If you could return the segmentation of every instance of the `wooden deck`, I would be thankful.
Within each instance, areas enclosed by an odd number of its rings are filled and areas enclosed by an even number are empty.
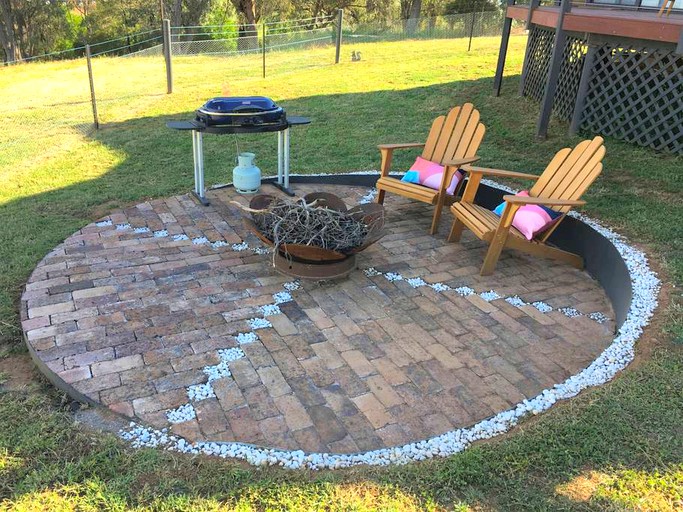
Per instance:
[[[683,47],[683,14],[672,13],[667,17],[658,17],[656,11],[641,11],[605,8],[572,7],[571,11],[565,14],[563,28],[568,31],[624,37],[677,44]],[[559,6],[544,6],[533,9],[531,20],[533,24],[554,28],[556,27],[560,10]],[[528,19],[529,5],[512,5],[507,8],[506,17],[524,21]]]

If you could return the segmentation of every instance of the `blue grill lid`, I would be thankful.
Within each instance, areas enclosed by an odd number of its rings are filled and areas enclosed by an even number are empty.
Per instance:
[[[269,98],[261,96],[252,96],[248,97],[218,97],[208,100],[198,111],[208,114],[253,113],[271,112],[279,109],[275,102]]]

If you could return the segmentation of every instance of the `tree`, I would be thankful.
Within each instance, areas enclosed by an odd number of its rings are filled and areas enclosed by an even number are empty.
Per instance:
[[[498,4],[493,0],[451,0],[445,5],[444,14],[449,15],[463,14],[468,13],[475,12],[494,11],[498,10]]]
[[[96,5],[84,22],[85,27],[81,32],[81,44],[98,44],[92,51],[97,53],[116,50],[117,53],[141,49],[136,43],[151,35],[139,36],[135,34],[149,30],[150,28],[159,29],[161,24],[159,8],[159,3],[147,0],[97,0]]]
[[[5,54],[4,62],[13,62],[21,59],[21,51],[17,42],[14,29],[15,25],[12,6],[9,0],[0,0],[0,44],[1,44]]]
[[[198,26],[209,11],[211,7],[211,0],[172,0],[169,14],[168,9],[164,7],[164,0],[160,0],[162,6],[161,8],[165,15],[170,15],[171,25],[175,27],[188,26]]]
[[[13,62],[24,57],[66,49],[70,47],[75,36],[73,32],[73,24],[69,23],[67,3],[63,0],[49,0],[45,1],[25,0],[0,0],[0,42],[5,53],[4,60],[8,62]]]
[[[422,4],[422,0],[400,0],[401,10],[401,18],[406,21],[404,25],[407,33],[411,34],[415,32],[420,15]]]
[[[364,6],[355,4],[348,7],[349,14],[351,18],[358,22],[365,22],[383,26],[387,24],[396,17],[397,12],[396,3],[392,0],[367,0]]]

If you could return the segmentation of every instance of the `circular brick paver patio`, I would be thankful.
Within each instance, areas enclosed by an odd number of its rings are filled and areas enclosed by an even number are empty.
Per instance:
[[[611,307],[601,287],[586,274],[561,264],[504,251],[494,276],[477,275],[486,247],[467,232],[459,244],[446,244],[445,236],[452,218],[446,213],[438,236],[428,236],[431,208],[393,196],[386,198],[388,235],[357,258],[360,268],[348,279],[335,283],[295,282],[274,272],[259,240],[247,233],[231,200],[247,201],[228,188],[210,192],[211,207],[202,207],[186,196],[153,201],[119,212],[74,234],[45,258],[32,275],[22,298],[23,329],[34,354],[56,376],[86,398],[157,428],[167,427],[188,439],[238,441],[286,449],[348,453],[398,445],[425,438],[477,422],[545,389],[586,367],[610,343],[613,327]],[[368,188],[325,185],[295,185],[298,194],[322,190],[334,192],[352,206],[369,193]]]

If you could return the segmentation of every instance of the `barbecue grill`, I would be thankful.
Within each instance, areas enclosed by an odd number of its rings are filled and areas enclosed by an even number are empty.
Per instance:
[[[204,174],[203,134],[221,135],[228,134],[277,132],[278,139],[278,171],[277,182],[272,184],[293,197],[294,193],[289,187],[289,169],[290,137],[289,132],[291,127],[309,124],[311,119],[295,116],[287,117],[283,108],[278,106],[269,98],[258,96],[251,97],[218,97],[208,100],[203,106],[196,110],[195,117],[190,121],[170,121],[165,124],[171,129],[192,132],[194,172],[195,187],[194,194],[203,205],[209,204],[205,197]]]
[[[278,106],[274,101],[269,98],[260,96],[251,96],[249,97],[219,97],[210,99],[196,111],[196,120],[206,126],[260,127],[271,126],[287,126],[286,114],[283,108]]]

